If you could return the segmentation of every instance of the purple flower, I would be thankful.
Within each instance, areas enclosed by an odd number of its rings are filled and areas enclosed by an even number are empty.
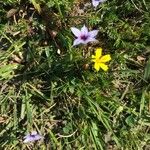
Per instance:
[[[74,27],[71,27],[72,34],[73,33],[76,37],[76,39],[74,41],[73,46],[81,44],[86,44],[90,42],[94,42],[98,40],[95,39],[95,37],[98,33],[98,30],[94,30],[89,32],[86,26],[84,25],[81,29],[81,31],[78,29]]]
[[[33,142],[39,140],[43,138],[44,137],[38,134],[37,133],[36,131],[32,131],[31,134],[26,135],[24,138],[23,144],[24,143]]]
[[[106,1],[107,0],[92,0],[92,3],[94,7],[96,7],[100,4],[98,3],[102,3]]]

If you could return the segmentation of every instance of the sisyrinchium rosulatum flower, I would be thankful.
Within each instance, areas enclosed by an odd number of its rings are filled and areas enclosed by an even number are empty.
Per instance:
[[[96,7],[101,3],[105,2],[107,0],[92,0],[92,4],[95,8]]]
[[[24,143],[33,142],[39,140],[43,138],[43,136],[39,135],[36,131],[32,131],[31,133],[26,135],[24,138],[23,144]]]
[[[92,55],[92,62],[94,62],[94,67],[96,70],[97,71],[101,70],[100,69],[100,68],[104,70],[105,71],[109,70],[108,69],[108,65],[104,64],[107,62],[111,60],[111,56],[109,54],[102,56],[102,48],[97,48],[95,52],[95,55]]]
[[[88,31],[88,29],[85,25],[80,29],[82,30],[80,30],[75,27],[71,27],[71,28],[72,33],[76,36],[76,40],[75,38],[73,45],[74,46],[81,44],[86,44],[90,42],[96,42],[97,40],[95,38],[98,33],[98,30],[96,30]]]

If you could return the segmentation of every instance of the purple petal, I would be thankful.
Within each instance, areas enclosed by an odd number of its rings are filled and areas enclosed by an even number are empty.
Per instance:
[[[81,34],[84,35],[88,35],[88,28],[84,25],[81,29]]]
[[[23,142],[24,143],[33,142],[39,140],[43,138],[43,136],[39,135],[35,135],[34,137],[32,136],[27,137]]]
[[[92,3],[94,7],[97,7],[99,4],[100,3],[107,1],[105,0],[92,0]]]
[[[36,135],[34,138],[35,141],[43,138],[44,137],[40,135]]]
[[[97,40],[95,38],[91,37],[90,37],[86,40],[86,44],[90,42],[97,42]]]
[[[97,7],[99,5],[100,1],[101,0],[92,0],[92,3],[94,7]]]
[[[78,39],[74,40],[73,46],[74,46],[78,45],[82,43],[82,40]]]
[[[34,140],[34,138],[33,137],[29,137],[27,138],[22,142],[24,143],[33,142]]]
[[[89,36],[94,38],[97,34],[98,34],[99,30],[94,30],[89,32]]]
[[[38,134],[37,133],[36,131],[32,131],[32,133],[25,136],[24,138],[25,140],[24,139],[23,143],[34,142],[35,141],[43,138],[44,137]]]
[[[78,29],[74,27],[71,27],[71,30],[73,34],[77,37],[79,37],[81,35],[81,31]]]

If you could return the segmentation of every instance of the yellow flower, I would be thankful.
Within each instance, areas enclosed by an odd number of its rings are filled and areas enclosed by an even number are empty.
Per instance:
[[[92,55],[92,60],[95,64],[94,63],[94,67],[98,72],[101,67],[104,71],[106,71],[108,70],[108,67],[105,63],[111,60],[111,56],[110,55],[106,55],[102,56],[102,48],[97,48],[95,54],[96,55]]]

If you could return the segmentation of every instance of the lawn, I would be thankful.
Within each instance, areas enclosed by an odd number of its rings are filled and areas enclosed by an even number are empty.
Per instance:
[[[150,0],[109,0],[97,2],[90,0],[0,0],[0,149],[3,150],[150,150]]]

